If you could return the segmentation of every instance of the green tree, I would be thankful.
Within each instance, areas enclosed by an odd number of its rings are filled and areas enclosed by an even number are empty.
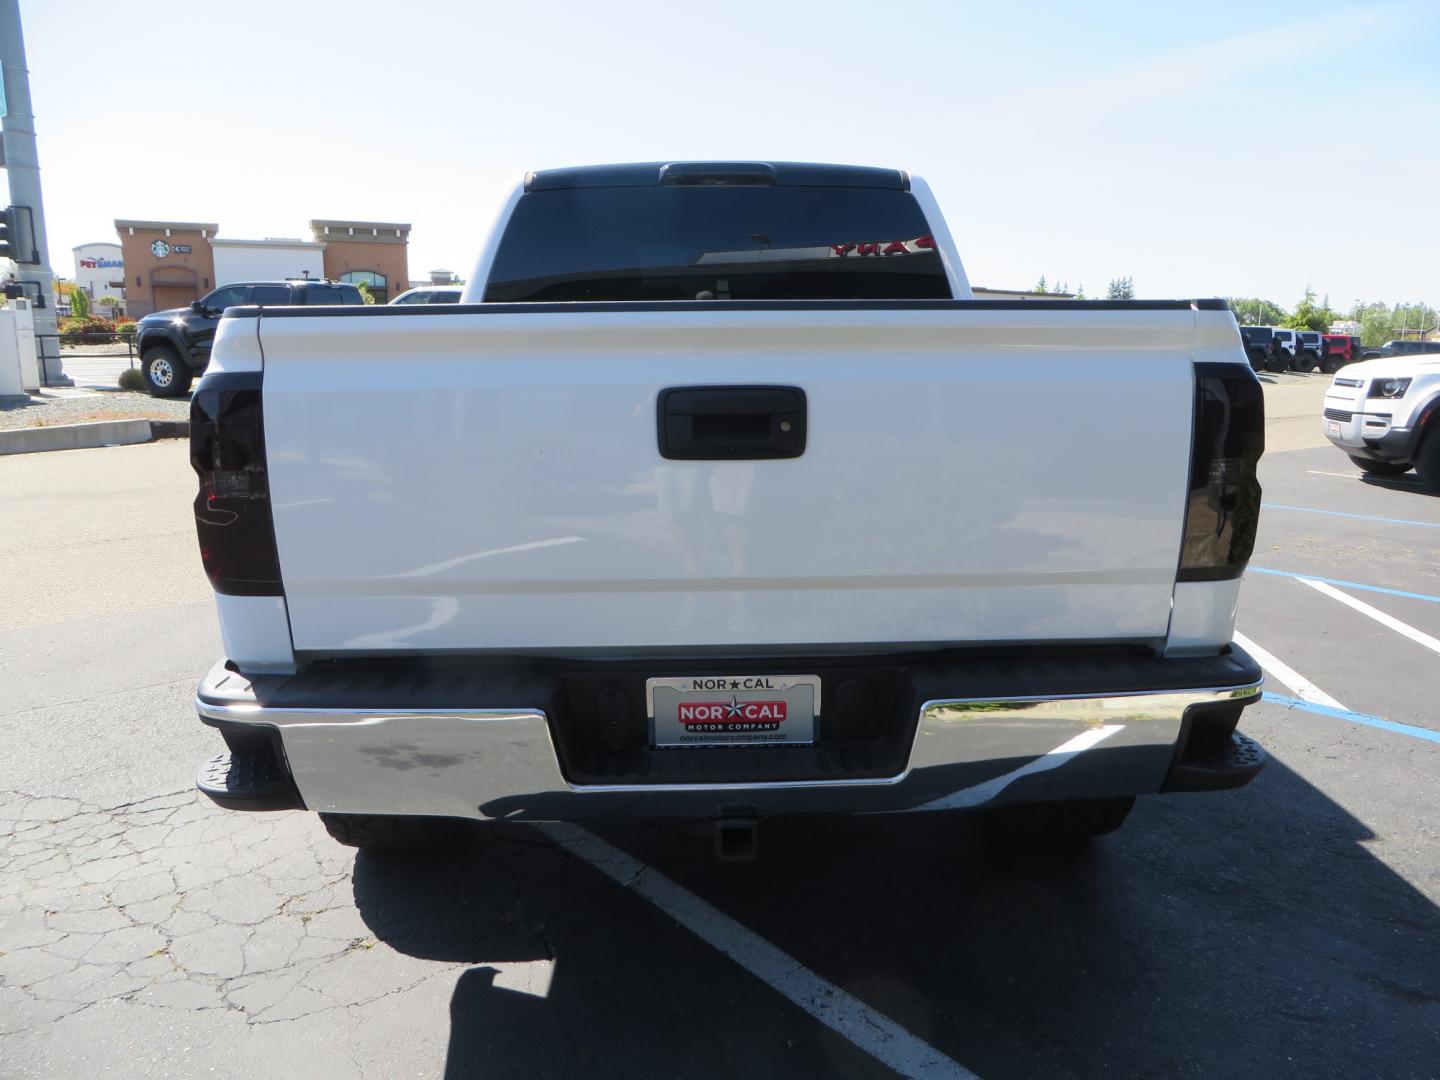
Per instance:
[[[1281,325],[1288,328],[1317,331],[1324,333],[1329,331],[1331,324],[1338,314],[1325,306],[1316,304],[1314,291],[1307,288],[1302,300]]]
[[[1388,306],[1382,302],[1357,304],[1351,314],[1352,319],[1359,323],[1362,345],[1370,347],[1378,346],[1390,339],[1390,330],[1392,314]]]
[[[1077,290],[1074,298],[1078,300],[1083,300],[1087,299],[1084,289],[1083,282],[1077,286]]]
[[[1242,325],[1279,326],[1288,316],[1286,310],[1271,301],[1260,298],[1246,298],[1230,297],[1229,302],[1238,323]]]
[[[88,317],[91,309],[88,295],[82,288],[76,287],[71,289],[69,296],[72,317],[82,319]]]
[[[1136,297],[1131,277],[1127,276],[1120,278],[1112,279],[1107,290],[1107,300],[1132,300]]]
[[[1358,302],[1351,312],[1351,318],[1358,322],[1363,345],[1373,347],[1390,340],[1410,336],[1435,328],[1440,319],[1435,308],[1423,303],[1397,303],[1393,308],[1382,302]]]
[[[377,303],[376,299],[370,290],[367,284],[363,282],[358,282],[357,288],[362,298],[363,303],[367,305],[373,305]]]
[[[1045,277],[1042,275],[1034,287],[1032,291],[1043,294],[1048,293],[1049,291]]]

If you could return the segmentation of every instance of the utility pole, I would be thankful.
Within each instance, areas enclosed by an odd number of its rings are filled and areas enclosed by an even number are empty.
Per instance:
[[[8,178],[10,204],[30,209],[28,217],[33,223],[33,234],[17,238],[32,248],[28,255],[39,260],[33,263],[17,259],[17,278],[33,303],[35,340],[45,386],[72,386],[74,381],[64,374],[59,351],[52,272],[49,263],[34,122],[18,0],[0,0],[0,62],[3,66],[3,99],[0,104],[3,115],[3,162]]]

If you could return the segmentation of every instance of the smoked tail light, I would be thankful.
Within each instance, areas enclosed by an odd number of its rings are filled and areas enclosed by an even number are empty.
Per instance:
[[[1190,478],[1178,581],[1224,581],[1241,577],[1251,555],[1257,531],[1261,500],[1257,469],[1264,447],[1264,403],[1261,385],[1249,365],[1203,362],[1194,364],[1195,394]]]
[[[190,459],[200,481],[194,509],[202,562],[215,590],[221,594],[252,596],[283,595],[273,524],[265,454],[260,373],[211,374],[202,379],[191,400]]]

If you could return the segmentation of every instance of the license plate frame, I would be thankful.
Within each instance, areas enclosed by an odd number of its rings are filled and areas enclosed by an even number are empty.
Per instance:
[[[1327,420],[1326,422],[1327,434],[1336,437],[1340,437],[1341,433],[1339,421]]]
[[[658,677],[646,679],[646,703],[650,745],[657,750],[702,747],[810,746],[816,742],[820,717],[821,681],[818,675],[717,674],[676,677]]]

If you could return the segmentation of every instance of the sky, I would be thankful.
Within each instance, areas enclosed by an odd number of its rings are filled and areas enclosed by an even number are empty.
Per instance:
[[[467,276],[504,193],[527,169],[618,161],[708,159],[829,161],[905,168],[928,179],[945,212],[973,285],[1028,289],[1042,276],[1102,296],[1110,279],[1130,275],[1139,297],[1260,296],[1291,307],[1309,287],[1342,310],[1359,300],[1440,302],[1440,21],[1434,1],[1360,6],[1318,3],[1084,4],[875,1],[540,3],[249,0],[236,8],[159,0],[21,0],[53,267],[71,277],[74,244],[115,239],[114,218],[218,222],[225,238],[306,237],[312,217],[411,222],[410,276],[443,266]]]

